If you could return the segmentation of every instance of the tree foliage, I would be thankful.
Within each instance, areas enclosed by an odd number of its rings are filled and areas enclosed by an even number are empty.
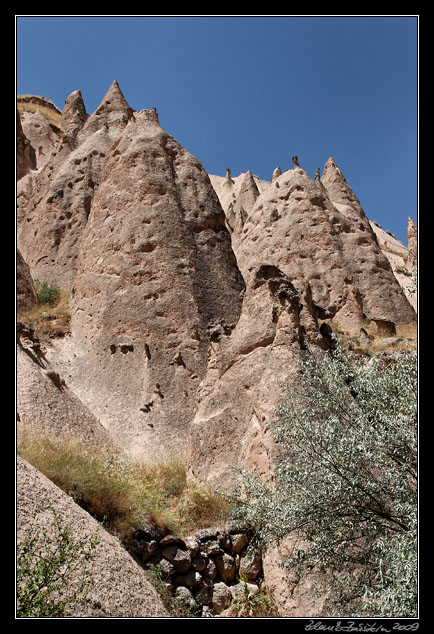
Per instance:
[[[60,520],[55,516],[50,531],[35,524],[29,528],[23,540],[17,546],[17,565],[16,570],[17,592],[17,617],[62,617],[69,605],[84,600],[92,581],[88,566],[93,557],[93,551],[99,542],[94,535],[88,540],[73,541],[69,527],[62,526]]]
[[[282,457],[275,469],[276,481],[273,487],[266,486],[253,472],[243,472],[242,485],[236,497],[235,515],[255,528],[261,542],[266,546],[294,534],[301,535],[309,545],[303,554],[304,560],[327,571],[333,579],[336,603],[341,609],[353,611],[351,616],[415,617],[417,610],[417,361],[414,354],[404,353],[387,362],[376,359],[351,358],[339,348],[317,360],[311,353],[301,363],[300,380],[288,390],[287,397],[280,407],[273,429]],[[296,557],[285,562],[288,567],[299,564]]]

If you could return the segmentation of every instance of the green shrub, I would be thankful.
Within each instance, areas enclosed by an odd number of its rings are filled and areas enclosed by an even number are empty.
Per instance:
[[[231,606],[236,607],[236,617],[259,618],[269,618],[277,616],[277,610],[271,597],[265,588],[261,588],[256,594],[251,593],[248,585],[249,583],[248,577],[246,573],[242,571],[239,575],[238,581],[244,585],[243,592],[239,597],[231,602]]]
[[[35,291],[40,305],[44,305],[52,307],[56,306],[60,300],[61,296],[61,289],[56,283],[52,283],[44,281],[35,280]]]
[[[34,524],[27,532],[22,542],[17,544],[17,617],[60,617],[64,615],[67,607],[75,603],[84,601],[92,582],[88,564],[93,558],[93,551],[99,543],[94,535],[88,540],[73,541],[69,527],[62,526],[60,520],[54,515],[51,532]]]
[[[302,555],[304,564],[318,566],[331,574],[335,601],[335,610],[351,611],[351,616],[386,617],[413,617],[417,615],[417,363],[415,355],[404,352],[388,363],[373,359],[368,362],[347,356],[340,348],[318,360],[310,354],[301,362],[301,378],[288,392],[288,396],[280,408],[273,429],[282,456],[275,468],[276,486],[268,487],[252,472],[242,471],[241,489],[235,494],[235,518],[255,528],[260,542],[267,546],[290,535],[300,537],[307,545]],[[286,559],[285,564],[288,568],[299,566],[300,552],[295,552],[293,559]]]

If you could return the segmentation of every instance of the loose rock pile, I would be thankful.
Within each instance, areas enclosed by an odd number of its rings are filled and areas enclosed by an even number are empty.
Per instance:
[[[166,584],[169,594],[181,601],[194,611],[198,611],[202,608],[202,616],[212,616],[221,614],[231,603],[248,593],[250,596],[259,592],[262,576],[262,558],[260,552],[252,545],[252,535],[235,528],[223,530],[215,529],[203,529],[184,539],[171,534],[162,537],[154,526],[147,524],[134,530],[129,546],[145,566],[155,566],[159,571]]]

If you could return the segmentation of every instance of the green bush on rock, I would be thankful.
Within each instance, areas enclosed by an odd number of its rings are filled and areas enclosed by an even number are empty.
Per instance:
[[[17,546],[17,564],[16,569],[17,591],[17,617],[62,617],[69,605],[85,600],[92,581],[88,565],[93,557],[93,551],[99,543],[95,535],[87,541],[83,540],[73,541],[69,527],[64,527],[55,515],[50,531],[35,524],[29,528],[23,540]]]

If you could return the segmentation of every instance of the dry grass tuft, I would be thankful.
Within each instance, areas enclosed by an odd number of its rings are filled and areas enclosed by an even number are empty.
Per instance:
[[[329,323],[335,335],[341,344],[359,354],[366,356],[376,355],[382,353],[392,354],[397,352],[417,350],[417,324],[413,323],[409,324],[400,324],[396,325],[396,334],[392,336],[385,336],[379,333],[378,329],[375,322],[366,320],[363,326],[365,333],[351,333],[342,328],[336,320],[330,320]]]
[[[131,461],[118,455],[114,455],[103,448],[98,451],[87,449],[83,443],[74,439],[49,437],[40,431],[18,430],[18,451],[21,456],[43,473],[99,521],[105,521],[107,527],[123,536],[127,537],[133,526],[138,526],[143,518],[150,520],[163,530],[175,533],[181,536],[190,534],[200,528],[211,526],[227,518],[228,504],[225,498],[212,491],[206,485],[200,486],[187,480],[185,466],[182,460],[176,457],[153,463]]]

